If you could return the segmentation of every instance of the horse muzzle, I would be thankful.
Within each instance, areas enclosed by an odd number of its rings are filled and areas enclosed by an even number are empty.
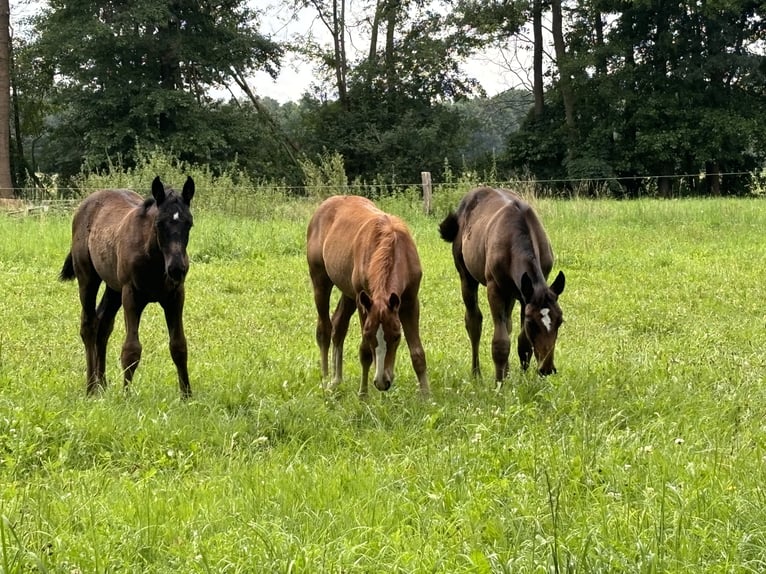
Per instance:
[[[179,253],[165,258],[165,272],[168,279],[172,282],[178,284],[183,282],[188,271],[189,267],[188,258]]]
[[[392,385],[393,381],[393,377],[385,375],[380,379],[376,377],[373,382],[376,388],[381,391],[388,391]]]

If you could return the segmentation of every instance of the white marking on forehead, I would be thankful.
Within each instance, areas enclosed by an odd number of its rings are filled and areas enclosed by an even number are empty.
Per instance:
[[[541,320],[543,324],[549,333],[551,331],[552,323],[550,316],[549,317],[550,312],[550,308],[544,308],[540,310],[541,316]]]
[[[377,341],[377,345],[375,353],[375,380],[382,380],[384,372],[384,363],[387,350],[387,346],[384,337],[383,326],[380,324],[376,335]]]
[[[179,212],[175,212],[173,216],[173,220],[179,220],[180,216]]]

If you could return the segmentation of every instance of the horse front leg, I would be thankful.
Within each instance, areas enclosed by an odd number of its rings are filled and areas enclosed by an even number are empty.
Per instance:
[[[171,357],[177,369],[179,383],[179,387],[182,399],[186,399],[190,398],[192,393],[190,385],[187,365],[188,355],[187,342],[184,331],[183,322],[183,310],[185,294],[182,286],[179,290],[177,296],[169,300],[162,303],[164,313],[169,335],[169,346]]]
[[[478,287],[479,283],[472,278],[465,269],[459,269],[461,282],[461,293],[465,308],[465,327],[469,337],[471,345],[472,365],[472,373],[474,377],[481,378],[479,355],[479,347],[481,335],[483,318],[478,303]]]
[[[363,334],[365,321],[366,321],[366,314],[360,306],[359,311],[360,324],[362,331],[362,338],[359,349],[359,356],[362,372],[358,395],[361,400],[368,396],[368,387],[369,373],[373,360],[373,350],[365,342]]]
[[[526,371],[529,367],[533,351],[533,346],[526,333],[524,328],[525,316],[525,306],[522,301],[520,312],[520,331],[517,343],[517,350],[522,370]]]
[[[343,295],[342,294],[332,318],[333,369],[333,379],[330,385],[330,389],[334,389],[342,382],[343,374],[343,353],[344,343],[348,330],[350,320],[356,309],[355,301]]]
[[[124,310],[124,314],[126,330],[126,336],[121,353],[121,364],[124,375],[124,389],[127,391],[140,361],[142,352],[142,347],[139,338],[139,328],[141,315],[147,303],[143,298],[138,297],[132,288],[124,287],[122,294],[122,302]]]
[[[489,305],[491,311],[494,327],[492,346],[492,357],[495,365],[496,379],[497,382],[502,382],[508,374],[508,359],[510,352],[510,339],[509,334],[508,311],[509,307],[499,287],[495,281],[489,281],[487,285],[487,290]]]
[[[430,391],[427,374],[426,358],[419,333],[419,302],[416,297],[413,303],[401,309],[400,314],[400,319],[409,350],[412,364],[418,380],[420,392],[422,397],[429,397]]]

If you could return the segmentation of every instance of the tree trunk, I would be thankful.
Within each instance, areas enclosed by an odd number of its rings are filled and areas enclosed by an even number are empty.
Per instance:
[[[370,40],[368,56],[368,66],[371,68],[377,56],[378,31],[380,26],[382,12],[385,10],[385,0],[379,0],[376,4],[370,34]]]
[[[332,64],[338,96],[338,100],[344,110],[348,111],[350,107],[347,78],[348,68],[345,41],[345,26],[346,0],[332,0],[331,8],[319,0],[310,0],[319,18],[332,37],[333,45],[333,59]]]
[[[721,184],[720,167],[718,162],[712,161],[706,163],[706,180],[709,194],[716,197],[721,195]]]
[[[11,174],[10,155],[10,58],[11,46],[10,41],[9,0],[0,0],[0,198],[14,198],[14,192]]]
[[[604,51],[604,28],[601,11],[595,10],[593,14],[596,37],[596,43],[595,48],[597,52],[596,61],[596,67],[599,73],[604,77],[607,73],[607,60]]]
[[[347,91],[347,61],[345,47],[345,0],[333,0],[333,16],[332,29],[336,83],[337,85],[339,102],[344,110],[349,111],[349,101]]]
[[[565,117],[566,125],[571,136],[573,136],[576,128],[574,107],[574,98],[571,84],[571,80],[565,47],[563,34],[562,11],[561,0],[552,0],[552,30],[554,47],[559,73],[559,80],[565,112]]]
[[[397,84],[397,79],[395,69],[394,54],[395,52],[394,45],[397,14],[399,9],[400,0],[388,0],[385,11],[386,25],[385,65],[387,89],[390,96],[393,92]]]
[[[539,119],[543,115],[544,105],[543,68],[543,45],[542,22],[542,0],[534,0],[533,7],[533,37],[534,41],[533,48],[533,84],[534,106],[534,116]]]

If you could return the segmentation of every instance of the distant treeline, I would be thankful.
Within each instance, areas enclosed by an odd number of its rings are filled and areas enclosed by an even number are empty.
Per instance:
[[[17,188],[41,187],[52,173],[64,187],[84,173],[97,173],[115,165],[130,170],[146,152],[158,149],[190,165],[204,166],[214,174],[239,173],[269,185],[305,186],[328,157],[341,161],[347,182],[391,187],[419,181],[421,171],[431,171],[435,182],[463,176],[482,181],[533,180],[552,193],[605,194],[619,197],[741,194],[751,190],[752,174],[763,168],[766,151],[766,64],[763,41],[766,24],[753,1],[650,3],[574,1],[522,2],[434,0],[423,3],[379,1],[370,6],[364,39],[343,13],[318,2],[307,8],[334,33],[332,45],[280,44],[260,33],[259,14],[244,1],[183,3],[136,0],[128,4],[93,7],[80,3],[52,2],[29,21],[29,36],[14,38],[12,70],[12,162]],[[487,46],[504,46],[530,36],[530,88],[486,97],[477,83],[460,70],[459,61]],[[260,96],[248,79],[259,69],[277,75],[289,53],[297,51],[314,62],[317,78],[311,91],[284,105]],[[345,48],[353,40],[356,46],[370,42],[364,57],[350,57]],[[541,22],[550,20],[553,44],[548,56]],[[229,99],[211,96],[229,88]]]

